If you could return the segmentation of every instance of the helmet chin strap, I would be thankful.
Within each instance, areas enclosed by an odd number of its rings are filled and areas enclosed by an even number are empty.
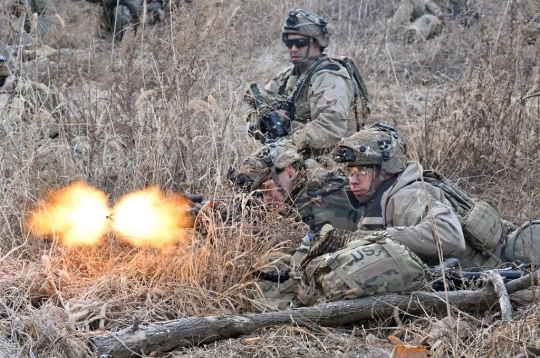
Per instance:
[[[375,169],[373,175],[373,179],[371,182],[369,190],[366,194],[362,195],[362,197],[364,197],[369,201],[371,200],[377,191],[378,189],[378,187],[376,187],[377,183],[376,184],[377,172],[379,170]]]
[[[300,67],[300,65],[306,65],[307,62],[316,60],[317,59],[323,55],[321,55],[309,56],[311,45],[313,41],[310,38],[310,41],[307,47],[307,50],[304,56],[299,65],[297,65],[297,67]]]

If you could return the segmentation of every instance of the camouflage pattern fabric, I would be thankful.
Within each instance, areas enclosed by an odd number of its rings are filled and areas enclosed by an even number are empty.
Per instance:
[[[99,3],[103,8],[103,13],[101,19],[102,24],[110,31],[114,33],[116,40],[121,40],[131,23],[136,26],[141,22],[139,17],[142,7],[142,0],[85,0],[92,3]]]
[[[461,0],[402,0],[394,15],[389,21],[389,29],[394,30],[401,28],[406,29],[406,36],[409,41],[413,41],[420,38],[426,40],[438,35],[442,29],[442,22],[446,20],[455,18],[459,16],[464,19],[465,25],[470,21],[465,18],[472,17],[478,17],[477,11],[472,8],[473,1]]]
[[[423,171],[423,180],[443,190],[446,198],[450,201],[454,210],[459,217],[461,222],[465,238],[469,245],[486,257],[493,257],[493,251],[503,243],[507,234],[515,229],[514,225],[507,221],[503,220],[497,209],[488,203],[471,198],[440,173],[434,170]],[[480,262],[476,258],[474,262]],[[473,255],[469,253],[467,256]]]
[[[457,254],[453,257],[459,260],[459,265],[462,269],[466,269],[468,271],[481,271],[489,269],[493,269],[501,266],[503,262],[502,256],[504,244],[501,244],[490,252],[490,256],[485,256],[482,250],[479,250],[473,247],[467,239],[465,242],[465,250]]]
[[[394,129],[381,123],[377,123],[372,126],[364,129],[347,138],[343,138],[339,143],[337,147],[330,155],[336,162],[350,166],[371,166],[376,165],[381,167],[381,172],[392,174],[403,172],[407,166],[407,146],[405,142],[395,134]]]
[[[54,90],[49,88],[43,84],[24,80],[10,76],[5,79],[3,84],[0,88],[0,118],[3,122],[5,131],[16,131],[21,129],[20,122],[28,122],[32,120],[38,120],[43,122],[43,128],[49,138],[55,138],[58,134],[58,127],[55,118],[62,110],[58,96]]]
[[[318,232],[325,224],[329,224],[336,228],[349,231],[355,231],[359,220],[359,216],[357,212],[350,204],[345,187],[346,179],[342,177],[334,176],[316,181],[310,184],[310,188],[301,197],[297,198],[295,204],[302,218],[302,221],[309,225],[310,229],[314,232]]]
[[[303,279],[299,282],[298,295],[299,300],[308,306],[317,295],[317,291],[313,289],[314,285],[320,288],[325,301],[333,301],[363,297],[369,295],[399,292],[407,292],[421,289],[425,284],[427,268],[419,258],[405,246],[393,240],[384,232],[377,232],[363,238],[352,241],[342,249],[330,254],[320,256],[314,259],[307,265]],[[337,238],[339,233],[335,232]],[[346,240],[352,239],[349,236]]]
[[[310,84],[304,88],[295,105],[294,117],[291,123],[291,136],[298,149],[310,152],[310,156],[317,156],[329,151],[338,143],[340,139],[356,132],[356,120],[349,117],[349,110],[354,101],[352,83],[348,72],[345,68],[333,61],[328,59],[317,66],[321,68],[327,65],[333,64],[332,69],[326,69],[315,72],[310,80]],[[266,94],[273,96],[281,95],[286,96],[292,96],[310,69],[300,76],[296,75],[295,67],[293,66],[278,74],[265,87]]]
[[[0,58],[0,78],[6,78],[10,76],[11,74],[11,72],[7,63],[1,55]],[[4,85],[2,84],[1,83],[0,88]]]
[[[292,269],[291,264],[292,253],[280,251],[271,251],[264,256],[259,260],[260,264],[256,267],[257,275],[260,277],[264,275],[276,277],[272,280],[266,279],[256,279],[254,282],[255,289],[254,290],[254,301],[256,310],[263,311],[269,308],[283,310],[289,308],[291,302],[296,297],[297,289],[296,281],[288,279],[286,281],[283,277],[284,273],[288,273]]]
[[[269,308],[283,310],[300,305],[311,306],[321,300],[332,301],[362,297],[368,295],[412,291],[424,287],[428,268],[417,256],[403,245],[393,240],[383,231],[366,234],[362,232],[357,233],[334,229],[329,225],[325,225],[321,231],[320,240],[308,253],[300,270],[293,264],[294,260],[290,253],[274,252],[263,258],[264,266],[258,270],[274,274],[279,280],[256,280],[256,308],[261,311]],[[283,272],[289,272],[289,279],[281,281]]]
[[[268,159],[277,171],[282,170],[301,161],[301,157],[298,153],[295,146],[286,138],[280,138],[274,143],[262,146],[245,158],[240,167],[240,173],[254,179],[254,183],[252,185],[252,190],[258,189],[264,179],[270,175],[270,168],[268,164]]]
[[[29,33],[33,30],[35,30],[38,37],[43,38],[47,34],[48,28],[48,24],[44,17],[42,16],[45,10],[48,0],[29,0],[28,3],[24,0],[14,0],[11,6],[11,11],[16,17],[21,17],[22,13],[26,12],[28,13],[27,9],[29,9],[30,14],[27,14],[25,19],[24,28],[27,33]],[[38,16],[35,29],[32,28],[31,14],[37,14]],[[25,5],[28,4],[28,7]]]
[[[309,225],[312,232],[317,232],[326,224],[331,224],[333,227],[351,231],[355,230],[359,217],[355,209],[351,206],[345,188],[348,181],[342,176],[336,174],[339,165],[329,158],[319,158],[320,163],[311,159],[304,162],[295,147],[287,138],[281,138],[276,143],[275,151],[269,149],[264,145],[243,160],[239,173],[254,179],[250,190],[257,190],[263,181],[270,176],[270,169],[264,159],[269,155],[274,167],[278,172],[290,166],[294,166],[298,173],[298,179],[291,191],[292,202],[286,203],[293,208],[288,214],[293,215],[294,211],[298,212],[302,221]]]

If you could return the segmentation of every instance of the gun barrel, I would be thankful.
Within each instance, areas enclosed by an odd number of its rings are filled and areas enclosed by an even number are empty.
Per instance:
[[[520,278],[526,274],[526,273],[520,270],[500,270],[498,271],[501,276],[502,277],[507,280],[512,280]],[[463,277],[477,279],[481,278],[483,274],[489,273],[493,271],[491,270],[487,271],[481,272],[462,272],[459,274]]]
[[[262,99],[261,93],[256,83],[252,83],[250,86],[250,87],[255,99],[254,104],[256,108],[262,108],[264,107]]]
[[[186,197],[190,202],[200,204],[203,202],[204,198],[202,195],[186,195]]]

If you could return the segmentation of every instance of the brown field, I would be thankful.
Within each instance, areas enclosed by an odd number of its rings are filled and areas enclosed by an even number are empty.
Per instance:
[[[407,140],[413,157],[426,168],[437,168],[473,196],[495,203],[502,212],[523,222],[540,218],[540,36],[534,44],[529,40],[533,18],[539,21],[540,7],[537,0],[501,1],[477,0],[481,18],[465,28],[459,21],[446,22],[441,35],[428,41],[406,42],[401,33],[389,33],[386,24],[400,1],[394,0],[222,1],[194,0],[167,14],[164,22],[129,33],[119,44],[99,25],[100,7],[83,1],[50,0],[46,14],[50,29],[46,37],[20,50],[22,22],[8,13],[12,0],[0,0],[0,53],[20,60],[16,73],[24,79],[38,81],[56,90],[61,106],[55,115],[60,136],[50,140],[47,135],[51,122],[33,110],[26,118],[0,115],[0,357],[92,357],[87,338],[93,331],[115,331],[131,326],[136,319],[144,324],[199,315],[239,314],[251,311],[251,267],[262,254],[277,244],[292,246],[305,234],[302,227],[276,215],[263,220],[251,211],[242,212],[242,220],[226,225],[210,210],[202,210],[199,230],[187,230],[187,235],[168,250],[132,246],[110,233],[96,246],[67,247],[54,235],[36,239],[26,219],[50,190],[60,189],[79,179],[107,193],[111,205],[128,192],[156,185],[166,192],[201,194],[208,198],[235,195],[235,191],[225,178],[230,166],[236,167],[257,144],[245,132],[243,93],[251,82],[262,84],[288,65],[287,52],[280,39],[280,29],[288,11],[297,7],[325,16],[334,28],[328,53],[354,57],[370,90],[372,115],[366,122],[380,120],[396,127]],[[387,336],[393,335],[413,345],[428,336],[433,357],[514,357],[540,342],[540,311],[536,305],[523,305],[508,324],[500,322],[498,309],[473,315],[452,311],[462,324],[438,331],[444,316],[402,316],[400,323],[393,319],[367,321],[326,333],[295,325],[266,328],[251,335],[262,338],[253,344],[243,344],[243,337],[192,348],[178,349],[163,356],[209,357],[234,356],[257,357],[389,357]],[[51,56],[33,59],[28,50],[43,50],[45,45],[58,49]]]

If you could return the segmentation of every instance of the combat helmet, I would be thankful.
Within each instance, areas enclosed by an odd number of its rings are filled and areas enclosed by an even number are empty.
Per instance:
[[[321,48],[328,48],[329,40],[328,22],[323,18],[300,9],[290,11],[282,29],[282,41],[285,42],[288,34],[297,34],[316,39]]]
[[[240,173],[255,179],[250,190],[257,190],[264,181],[270,177],[273,179],[277,186],[281,189],[278,173],[288,167],[301,163],[302,159],[295,146],[284,137],[276,141],[272,140],[267,140],[264,145],[246,158],[243,162],[240,168]]]
[[[334,160],[347,166],[379,166],[381,170],[380,174],[381,180],[384,180],[385,174],[396,174],[404,171],[407,166],[407,147],[404,141],[398,137],[393,127],[378,122],[370,127],[362,130],[347,138],[342,139],[331,155]]]

